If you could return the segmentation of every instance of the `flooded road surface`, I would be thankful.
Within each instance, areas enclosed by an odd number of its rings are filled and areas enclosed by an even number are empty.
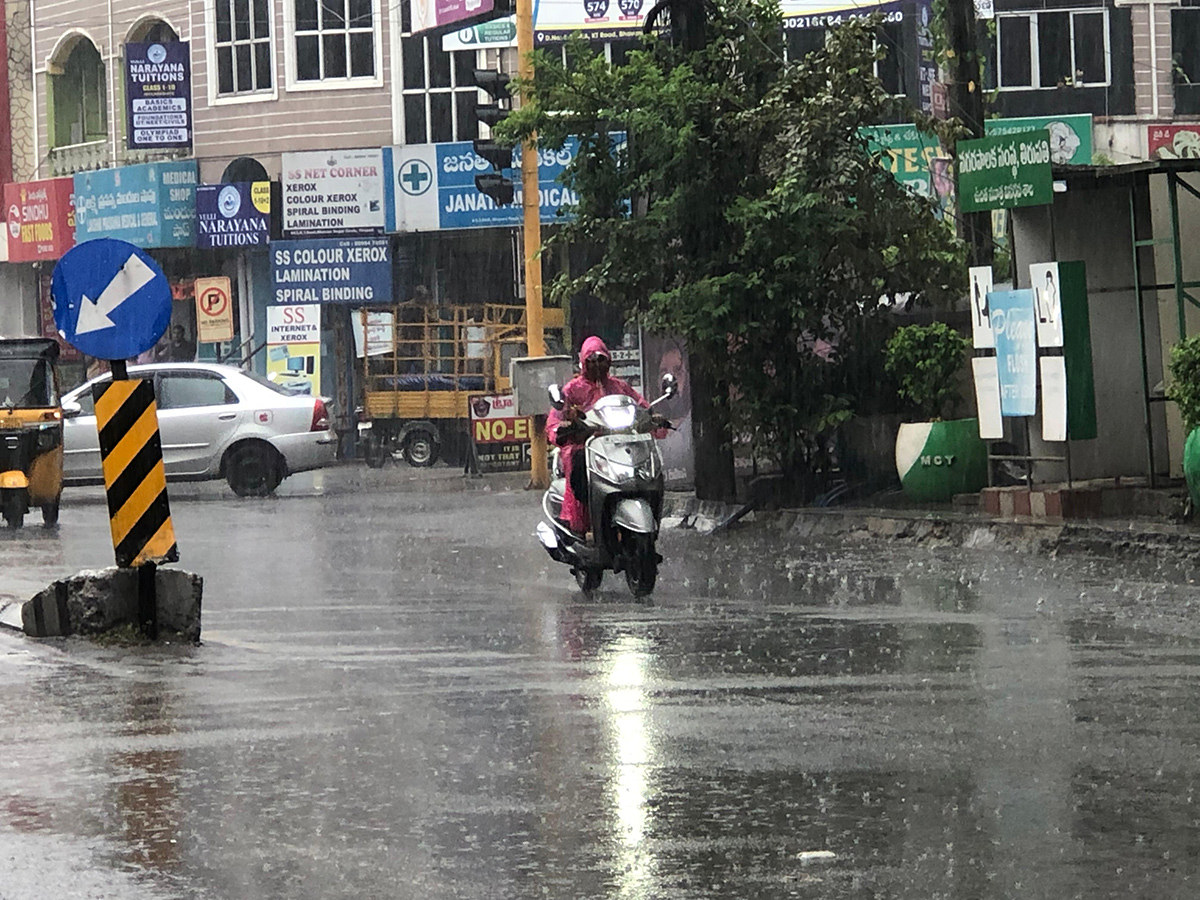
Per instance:
[[[0,898],[313,898],[480,898],[1054,898],[1196,897],[1200,873],[1200,590],[1111,564],[863,543],[790,545],[758,525],[719,539],[674,530],[662,544],[666,560],[652,604],[636,605],[616,578],[585,603],[565,567],[550,562],[532,536],[538,498],[522,492],[455,491],[451,480],[423,482],[389,470],[337,470],[287,482],[277,499],[241,502],[213,486],[172,489],[172,507],[185,566],[205,575],[204,645],[130,648],[65,641],[38,643],[0,632]],[[0,594],[111,560],[104,508],[95,490],[68,492],[59,535],[3,536]]]

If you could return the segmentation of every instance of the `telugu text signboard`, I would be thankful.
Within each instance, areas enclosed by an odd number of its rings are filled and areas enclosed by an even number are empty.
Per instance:
[[[74,196],[77,241],[98,238],[115,238],[142,247],[190,247],[195,245],[197,160],[178,160],[76,173],[74,177]]]
[[[514,204],[499,206],[475,187],[475,175],[492,171],[491,164],[475,153],[470,142],[384,147],[387,188],[387,231],[414,232],[492,227],[519,227],[522,222],[522,190],[519,176],[515,180]],[[572,137],[559,151],[543,148],[538,151],[540,218],[544,225],[563,220],[578,203],[578,196],[558,182],[559,177],[572,161],[578,149],[578,141]],[[521,152],[519,147],[514,152],[514,172],[520,172]],[[614,135],[614,141],[624,141],[624,135]]]
[[[481,473],[529,470],[531,441],[534,427],[532,417],[516,415],[515,400],[512,394],[500,395],[477,395],[470,399],[471,434],[477,467]]]
[[[1090,165],[1093,158],[1093,143],[1092,134],[1093,118],[1091,114],[1077,114],[1075,115],[986,119],[984,123],[985,136],[992,137],[1016,134],[1027,131],[1046,130],[1049,137],[1051,163],[1058,165]]]
[[[392,298],[392,262],[389,239],[385,238],[343,238],[305,241],[279,241],[271,244],[273,304],[314,303],[389,303]]]
[[[190,70],[190,43],[185,41],[125,43],[126,113],[128,142],[131,149],[163,148],[190,148],[192,144]]]
[[[46,259],[57,259],[71,249],[75,241],[75,220],[73,202],[73,178],[66,177],[54,179],[4,185],[3,197],[6,210],[8,258],[12,262],[31,262]]]
[[[283,231],[289,237],[341,234],[382,234],[385,226],[383,150],[367,149],[284,153],[282,157],[282,185]]]
[[[957,142],[959,203],[961,211],[968,212],[1049,204],[1054,199],[1048,133],[1043,130]]]
[[[266,182],[199,185],[196,190],[196,247],[203,249],[234,247],[262,246],[268,243],[270,231],[270,183]]]

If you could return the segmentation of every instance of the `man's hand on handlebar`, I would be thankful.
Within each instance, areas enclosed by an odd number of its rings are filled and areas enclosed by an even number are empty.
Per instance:
[[[653,428],[658,429],[666,428],[664,429],[674,430],[674,429],[669,418],[657,413],[653,413],[651,416],[651,424]]]

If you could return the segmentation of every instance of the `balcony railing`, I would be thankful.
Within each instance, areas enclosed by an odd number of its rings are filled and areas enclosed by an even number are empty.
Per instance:
[[[49,151],[48,164],[52,177],[65,176],[76,172],[100,169],[110,166],[110,144],[106,139],[53,148]]]

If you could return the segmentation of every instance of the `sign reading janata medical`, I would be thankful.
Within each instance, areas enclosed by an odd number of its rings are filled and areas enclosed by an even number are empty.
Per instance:
[[[190,42],[170,41],[125,43],[126,111],[128,141],[130,149],[165,148],[190,148],[192,143],[191,87],[190,80]]]
[[[282,154],[282,187],[283,229],[285,237],[382,234],[385,226],[383,153],[380,148],[368,149],[294,152]]]

